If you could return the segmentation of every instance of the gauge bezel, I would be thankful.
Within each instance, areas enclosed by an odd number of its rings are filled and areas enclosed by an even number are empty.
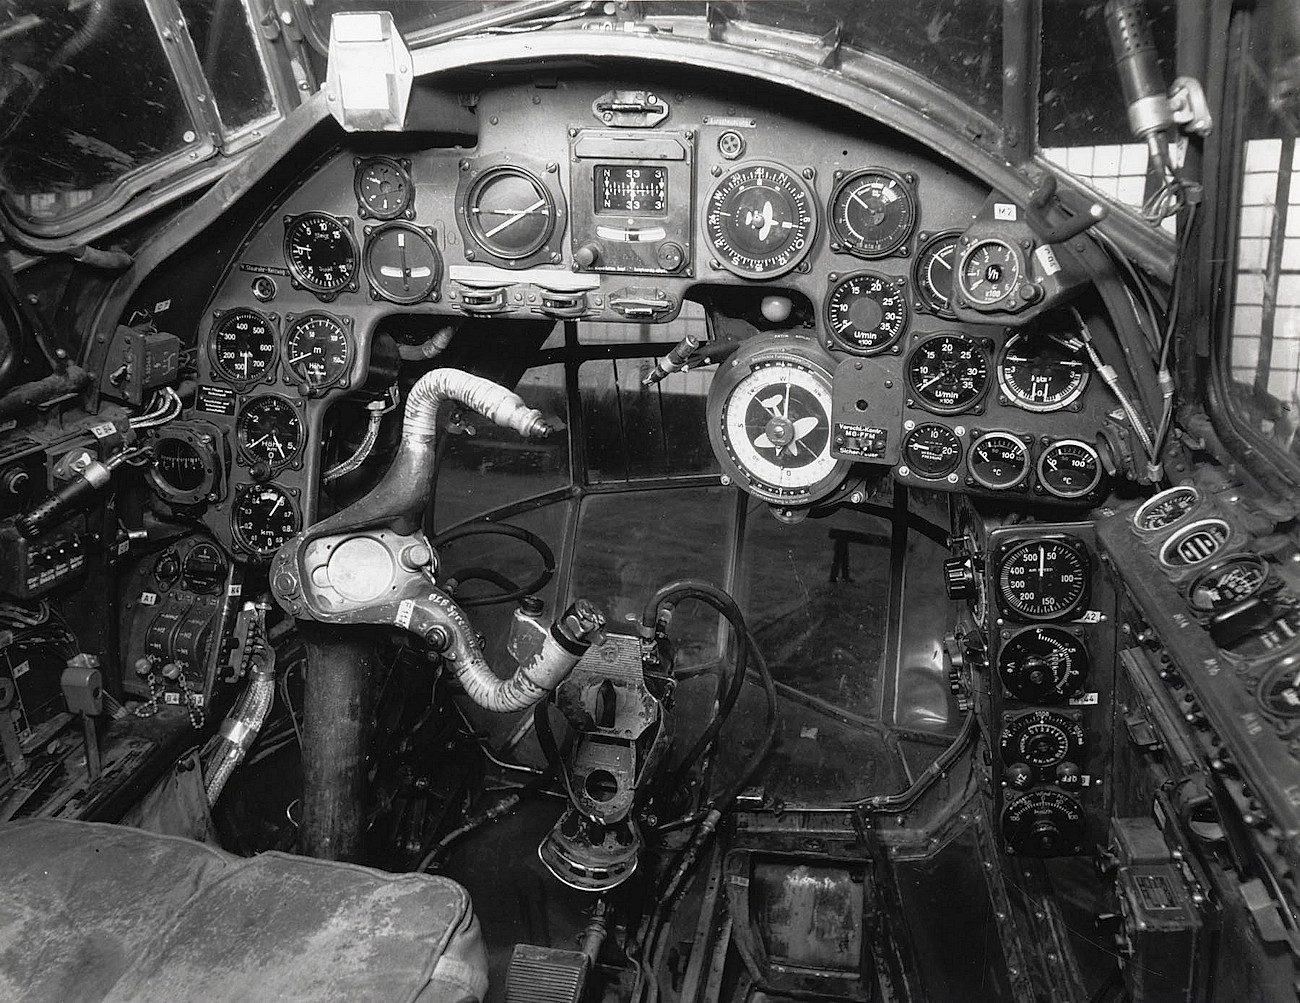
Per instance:
[[[295,497],[296,491],[275,482],[242,484],[237,488],[235,497],[231,505],[230,524],[232,539],[236,546],[248,554],[263,558],[273,556],[284,543],[268,549],[255,547],[245,538],[238,524],[238,517],[247,498],[253,493],[269,490],[278,491],[289,505],[294,518],[295,531],[283,541],[286,542],[303,529],[301,514]]]
[[[997,607],[1004,615],[1032,623],[1067,621],[1087,605],[1090,597],[1092,568],[1087,549],[1081,541],[1066,535],[1042,535],[1020,538],[1004,543],[998,548],[993,565],[992,575],[994,599]],[[1003,570],[1010,559],[1020,550],[1036,547],[1042,544],[1054,544],[1072,552],[1077,559],[1082,572],[1082,580],[1077,593],[1065,606],[1053,611],[1042,613],[1035,613],[1024,608],[1022,600],[1009,600],[1003,587]]]
[[[1265,693],[1280,681],[1284,676],[1300,673],[1300,654],[1292,653],[1282,658],[1270,666],[1260,677],[1254,689],[1254,694],[1257,705],[1271,720],[1284,723],[1284,727],[1289,730],[1300,725],[1300,704],[1297,705],[1294,713],[1287,713],[1276,709],[1266,701]]]
[[[288,382],[305,387],[313,393],[321,393],[336,386],[345,388],[349,386],[357,352],[353,336],[353,325],[351,316],[335,314],[320,310],[300,314],[286,313],[283,334],[283,349],[285,378]],[[329,378],[320,382],[313,382],[290,362],[290,343],[297,329],[308,323],[322,318],[335,324],[342,333],[347,357],[339,371]]]
[[[1057,624],[1040,623],[1021,628],[1002,641],[998,652],[997,673],[1004,688],[1011,698],[1025,703],[1057,705],[1065,702],[1080,691],[1087,679],[1091,666],[1091,656],[1085,640],[1080,634]],[[1054,637],[1074,647],[1081,658],[1081,666],[1077,666],[1072,676],[1067,676],[1064,689],[1061,683],[1054,683],[1045,693],[1025,692],[1018,683],[1014,685],[1009,681],[1006,660],[1007,650],[1032,634],[1038,641],[1051,644],[1044,640],[1045,636]]]
[[[881,259],[896,254],[906,255],[906,245],[914,232],[919,219],[919,205],[917,197],[917,180],[914,174],[897,172],[886,168],[872,166],[858,169],[842,175],[838,170],[835,175],[836,182],[827,203],[827,217],[831,240],[831,250],[837,253],[845,253],[867,260]],[[896,182],[903,195],[906,214],[899,232],[885,241],[872,242],[866,247],[858,236],[845,230],[840,221],[840,209],[851,188],[858,186],[867,178]]]
[[[918,236],[920,245],[911,267],[911,277],[916,294],[914,309],[919,313],[924,313],[949,320],[956,320],[956,315],[951,305],[955,287],[951,282],[948,296],[940,303],[941,294],[934,287],[928,275],[929,263],[934,260],[941,245],[948,244],[952,249],[952,267],[954,280],[956,263],[959,254],[961,229],[949,229],[930,233],[922,231]]]
[[[900,463],[906,466],[908,473],[920,479],[932,481],[943,480],[953,480],[965,457],[965,447],[961,436],[952,428],[939,422],[921,422],[907,430],[900,447]],[[908,451],[913,438],[918,433],[931,428],[940,428],[950,435],[957,448],[956,457],[950,468],[938,473],[923,472],[912,463]]]
[[[558,264],[562,261],[561,238],[566,229],[568,210],[564,193],[558,181],[558,164],[541,162],[509,154],[494,154],[487,157],[461,160],[456,193],[456,221],[461,234],[466,260],[472,262],[484,261],[508,269],[519,269],[545,263]],[[472,210],[484,189],[493,181],[504,176],[521,177],[542,194],[546,209],[547,223],[540,237],[524,245],[522,250],[501,246],[489,238]]]
[[[967,413],[979,413],[993,381],[991,369],[992,365],[991,354],[983,340],[963,333],[918,334],[904,362],[904,368],[910,399],[908,405],[937,415],[953,415]],[[927,391],[918,389],[913,376],[913,364],[920,352],[932,343],[944,340],[967,343],[977,353],[983,364],[983,382],[976,394],[967,401],[949,407],[926,397]]]
[[[1195,519],[1205,504],[1204,495],[1195,485],[1181,484],[1161,491],[1145,500],[1134,512],[1130,519],[1130,525],[1136,533],[1149,537],[1169,532]],[[1190,491],[1193,496],[1193,501],[1188,509],[1171,522],[1157,527],[1142,527],[1142,519],[1156,507],[1174,495]]]
[[[1188,604],[1199,613],[1216,616],[1256,598],[1268,589],[1271,579],[1271,567],[1267,559],[1257,553],[1246,551],[1227,555],[1213,561],[1199,572],[1187,587]],[[1257,570],[1262,572],[1262,576],[1249,594],[1235,599],[1230,603],[1219,606],[1212,605],[1207,606],[1199,605],[1196,600],[1197,592],[1210,576],[1222,573],[1225,569],[1234,564],[1250,564]]]
[[[278,471],[287,467],[301,468],[303,451],[309,437],[305,415],[302,406],[284,395],[273,393],[266,393],[248,397],[241,405],[236,412],[233,432],[239,461],[250,468],[260,463],[267,463],[271,471]],[[262,401],[275,400],[289,409],[297,418],[299,426],[299,434],[294,448],[288,456],[280,461],[274,462],[251,452],[244,441],[243,426],[245,415],[254,407],[263,406]]]
[[[1162,544],[1158,553],[1158,560],[1162,567],[1175,572],[1183,572],[1196,568],[1201,568],[1217,557],[1225,556],[1222,549],[1230,544],[1233,534],[1233,528],[1227,520],[1218,516],[1211,516],[1189,522],[1171,534]],[[1171,551],[1187,541],[1194,533],[1207,531],[1210,526],[1221,527],[1223,535],[1214,550],[1201,559],[1186,563],[1174,563],[1169,559]]]
[[[904,280],[867,269],[846,274],[831,273],[831,283],[823,303],[823,316],[830,348],[858,357],[871,357],[890,352],[898,355],[901,351],[900,343],[910,325],[910,312]],[[836,327],[832,309],[833,302],[838,293],[851,283],[865,281],[876,283],[878,288],[895,299],[902,315],[895,330],[879,345],[868,347],[858,345],[847,339]],[[885,296],[876,296],[876,303],[880,302]]]
[[[332,301],[340,292],[355,291],[359,288],[358,275],[360,267],[360,255],[351,217],[341,216],[318,210],[313,210],[295,215],[284,216],[283,255],[294,284],[313,293],[324,302]],[[349,243],[350,275],[341,282],[331,284],[319,282],[307,276],[296,262],[290,252],[293,231],[304,221],[313,218],[325,218],[337,224]]]
[[[213,594],[221,590],[222,581],[229,573],[229,564],[221,550],[216,544],[205,540],[198,543],[187,552],[185,556],[180,562],[180,572],[178,581],[183,588],[198,595]],[[224,569],[220,576],[211,586],[197,587],[193,584],[194,580],[189,570],[191,561],[196,553],[205,548],[209,548],[215,552]]]
[[[706,246],[717,263],[726,270],[742,278],[754,280],[769,279],[783,275],[798,267],[810,252],[816,239],[819,226],[819,207],[812,188],[803,178],[797,170],[776,162],[755,160],[739,163],[721,174],[705,200],[701,222]],[[710,221],[720,206],[715,206],[715,200],[720,199],[725,188],[738,177],[757,170],[764,170],[785,176],[801,197],[807,218],[802,246],[793,246],[787,260],[763,267],[749,268],[732,260],[730,255],[718,248]],[[753,259],[760,266],[769,259]]]
[[[1035,465],[1037,480],[1045,492],[1060,500],[1075,501],[1087,497],[1101,484],[1104,474],[1099,453],[1095,447],[1085,441],[1077,439],[1058,439],[1045,446],[1039,455]],[[1085,488],[1072,491],[1064,491],[1051,485],[1044,472],[1047,458],[1055,451],[1066,446],[1078,447],[1090,454],[1094,467],[1094,476]]]
[[[972,441],[967,453],[967,469],[970,479],[976,484],[988,491],[1004,492],[1014,490],[1024,485],[1033,469],[1033,460],[1030,448],[1021,437],[1003,430],[991,430],[979,434]],[[975,454],[981,444],[994,439],[1001,439],[1013,442],[1023,455],[1022,469],[1014,481],[1003,484],[993,483],[980,474],[975,462]]]
[[[1090,382],[1090,372],[1086,367],[1079,370],[1079,381],[1062,399],[1046,404],[1036,403],[1024,396],[1007,375],[1005,370],[1007,354],[1015,344],[1029,340],[1019,331],[1008,338],[999,353],[996,367],[999,390],[1007,399],[1007,405],[1029,412],[1042,414],[1065,410],[1076,406],[1087,389]]]
[[[218,453],[218,440],[217,435],[179,424],[160,429],[154,436],[155,459],[151,461],[147,469],[146,477],[156,493],[169,502],[188,505],[197,504],[206,500],[219,500],[225,465]],[[156,454],[158,445],[167,440],[185,442],[195,453],[203,464],[202,476],[198,485],[193,489],[187,490],[179,488],[169,482],[156,470]]]
[[[237,389],[244,389],[262,383],[271,383],[275,381],[279,360],[280,329],[277,315],[264,313],[247,307],[237,307],[216,312],[206,338],[206,349],[211,373]],[[241,315],[252,315],[265,325],[270,334],[272,346],[270,359],[265,368],[254,377],[240,377],[229,371],[218,358],[217,336],[222,327],[233,318]]]
[[[954,274],[954,295],[961,297],[973,310],[990,309],[1015,298],[1018,289],[1026,274],[1025,262],[1017,247],[1008,241],[995,237],[984,237],[973,241],[961,251]],[[1015,278],[1007,289],[995,298],[989,300],[971,293],[965,282],[966,266],[972,257],[982,248],[987,246],[997,246],[1005,249],[1015,264],[1016,269]]]
[[[433,228],[419,226],[404,220],[396,220],[365,228],[365,242],[362,254],[362,268],[372,300],[384,300],[401,305],[411,305],[426,301],[437,302],[440,298],[440,288],[444,267],[443,258],[437,247],[437,234]],[[429,250],[435,263],[430,280],[423,290],[413,295],[401,295],[390,292],[377,277],[371,259],[374,248],[385,235],[398,231],[412,234]]]
[[[1040,775],[1067,761],[1081,766],[1086,746],[1086,732],[1079,716],[1056,709],[1038,709],[1007,712],[1004,716],[999,737],[999,754],[1005,766],[1022,763],[1028,766]],[[1007,746],[1016,744],[1013,740],[1020,737],[1035,724],[1049,725],[1059,731],[1066,743],[1058,758],[1038,763],[1027,756],[1012,758],[1016,750]]]
[[[400,217],[410,220],[415,216],[414,204],[415,192],[413,180],[410,173],[411,161],[405,158],[401,159],[385,156],[375,156],[354,160],[353,188],[357,204],[357,214],[361,219],[394,220]],[[402,176],[405,183],[405,197],[400,205],[391,210],[380,210],[375,208],[367,201],[362,189],[362,180],[364,173],[377,165],[389,166]]]

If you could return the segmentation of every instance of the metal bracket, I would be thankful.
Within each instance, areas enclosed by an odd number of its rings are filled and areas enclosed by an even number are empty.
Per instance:
[[[332,19],[325,91],[331,114],[346,131],[401,131],[405,121],[413,79],[411,55],[389,12],[337,12]]]

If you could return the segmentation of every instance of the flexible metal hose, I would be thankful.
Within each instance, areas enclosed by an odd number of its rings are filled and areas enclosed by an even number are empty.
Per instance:
[[[248,681],[235,706],[220,727],[221,742],[205,780],[205,793],[210,806],[215,805],[227,781],[241,762],[260,730],[272,705],[275,688],[274,667],[255,663]]]

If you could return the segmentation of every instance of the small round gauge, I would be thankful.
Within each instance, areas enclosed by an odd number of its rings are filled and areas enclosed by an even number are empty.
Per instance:
[[[911,184],[903,176],[884,169],[872,168],[853,172],[838,183],[830,199],[830,222],[833,250],[841,250],[865,258],[883,257],[896,251],[906,242],[916,222],[917,208]]]
[[[1300,657],[1293,655],[1282,660],[1268,670],[1261,679],[1257,691],[1257,698],[1262,708],[1271,715],[1285,719],[1300,718]]]
[[[976,305],[991,306],[1010,296],[1017,288],[1021,275],[1018,254],[1012,246],[1001,240],[988,239],[975,242],[961,256],[955,277],[957,292]]]
[[[920,477],[934,479],[947,477],[959,467],[962,456],[962,444],[955,432],[946,426],[935,423],[926,423],[913,428],[904,439],[902,449],[904,460],[911,472]]]
[[[716,260],[726,269],[744,278],[759,279],[783,274],[796,266],[810,250],[817,223],[815,205],[809,188],[797,175],[776,164],[749,163],[734,169],[721,179],[708,198],[705,219],[706,236]]]
[[[986,489],[997,491],[1010,490],[1022,484],[1029,474],[1031,463],[1028,447],[1020,438],[1008,432],[995,431],[982,434],[972,444],[968,461],[968,468],[972,479]]]
[[[904,333],[908,319],[907,303],[899,284],[882,275],[865,272],[844,277],[829,293],[825,306],[826,320],[833,345],[851,354],[866,356],[878,354],[892,347]]]
[[[486,169],[467,189],[463,210],[468,231],[476,243],[490,254],[511,261],[527,258],[544,248],[555,230],[558,209],[547,185],[531,172],[519,166],[502,164]]]
[[[317,313],[304,315],[291,321],[285,340],[285,362],[291,374],[308,388],[319,389],[333,385],[347,375],[351,358],[351,340],[342,323],[330,315]]]
[[[1207,518],[1190,524],[1170,537],[1160,549],[1159,560],[1166,567],[1174,569],[1188,568],[1203,564],[1211,559],[1220,551],[1231,535],[1230,527],[1225,520],[1218,518]]]
[[[435,296],[442,270],[442,260],[428,232],[408,223],[392,222],[375,228],[368,237],[363,257],[363,269],[374,296],[400,304],[413,304]]]
[[[1006,689],[1014,698],[1029,703],[1059,703],[1078,692],[1087,675],[1090,663],[1087,648],[1081,639],[1061,628],[1053,626],[1038,626],[1023,630],[1004,643],[998,658],[998,671]]]
[[[1048,857],[1064,854],[1074,854],[1081,850],[1086,831],[1086,825],[1081,807],[1077,801],[1064,792],[1051,789],[1031,790],[1007,802],[1000,819],[1002,833],[1009,853],[1032,857]]]
[[[960,230],[948,230],[926,238],[917,255],[912,268],[912,275],[918,297],[918,309],[948,319],[955,319],[950,304],[953,286],[953,270]]]
[[[937,335],[923,341],[914,348],[907,362],[908,381],[917,405],[938,414],[954,414],[972,407],[984,396],[990,383],[989,356],[972,338],[962,335]]]
[[[1056,441],[1044,449],[1037,462],[1037,471],[1039,482],[1046,491],[1057,498],[1068,500],[1085,497],[1097,487],[1102,478],[1101,462],[1096,449],[1091,445],[1080,440],[1065,439]]]
[[[1000,742],[1001,757],[1006,764],[1024,763],[1043,773],[1064,762],[1081,763],[1084,744],[1084,731],[1079,721],[1058,711],[1038,710],[1006,718]]]
[[[1007,341],[998,363],[998,381],[1000,390],[1012,405],[1032,412],[1049,412],[1063,409],[1075,403],[1082,395],[1088,383],[1089,371],[1083,343],[1077,338],[1055,334],[1028,337],[1023,334],[1015,334]]]
[[[224,582],[227,572],[227,561],[218,546],[205,542],[197,545],[185,556],[181,572],[181,583],[184,588],[195,593],[204,594],[215,592]]]
[[[1086,600],[1088,592],[1088,563],[1086,555],[1079,544],[1057,537],[1045,537],[1012,544],[1000,557],[995,578],[998,605],[1006,612],[1028,620],[1045,620],[1065,617],[1080,608]]]
[[[211,463],[189,438],[168,436],[159,438],[154,447],[152,468],[157,478],[172,493],[179,495],[193,493],[203,485],[211,471]]]
[[[384,220],[395,219],[408,211],[413,200],[414,192],[410,177],[401,163],[389,157],[375,157],[359,163],[354,176],[354,189],[358,204],[358,215]]]
[[[223,313],[216,319],[208,340],[208,353],[214,371],[228,382],[239,384],[249,384],[266,376],[274,365],[277,357],[275,329],[271,322],[260,313],[247,309],[237,309]]]
[[[232,512],[232,529],[236,541],[249,551],[263,555],[271,554],[299,531],[299,521],[297,512],[286,491],[274,483],[249,487],[239,496]]]
[[[275,469],[286,465],[297,456],[306,438],[302,419],[297,409],[285,398],[274,395],[264,395],[250,399],[240,411],[236,423],[236,438],[242,457],[251,464],[264,463]]]
[[[355,286],[358,261],[357,247],[351,231],[350,222],[323,212],[314,211],[285,219],[284,253],[292,278],[302,286],[316,293],[330,297],[347,288]]]
[[[1270,572],[1267,560],[1258,554],[1242,553],[1217,561],[1198,575],[1189,589],[1189,599],[1193,608],[1201,612],[1219,612],[1238,605],[1259,595],[1269,581]]]
[[[1152,533],[1167,529],[1186,519],[1199,508],[1201,497],[1199,490],[1189,485],[1180,485],[1162,491],[1148,499],[1137,509],[1132,518],[1132,526],[1141,533]]]
[[[153,570],[154,577],[160,587],[164,590],[168,590],[179,581],[181,574],[181,562],[177,551],[172,547],[161,553],[155,562]]]

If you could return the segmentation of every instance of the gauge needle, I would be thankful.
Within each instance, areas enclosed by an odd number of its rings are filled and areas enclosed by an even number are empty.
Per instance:
[[[785,386],[785,394],[783,411],[783,415],[788,421],[789,417],[790,395],[790,384],[787,382]]]
[[[271,433],[268,433],[249,443],[247,448],[254,448],[271,437]]]
[[[309,358],[318,353],[314,347],[303,354],[289,359],[290,365],[295,364]]]
[[[950,374],[952,368],[944,364],[936,375],[921,385],[917,390],[923,391],[946,376]]]
[[[545,199],[539,199],[535,203],[524,209],[511,212],[508,218],[496,226],[485,232],[485,236],[490,237],[511,225],[517,222],[525,216],[536,211],[545,205]]]
[[[1045,562],[1045,556],[1046,554],[1045,547],[1040,547],[1040,558],[1039,571],[1040,579],[1045,578],[1046,569]]]
[[[280,496],[267,514],[267,518],[274,516],[285,500],[283,496]]]
[[[401,269],[403,281],[403,288],[409,291],[409,281],[410,273],[407,261],[405,233],[398,231],[398,245],[400,252]]]

